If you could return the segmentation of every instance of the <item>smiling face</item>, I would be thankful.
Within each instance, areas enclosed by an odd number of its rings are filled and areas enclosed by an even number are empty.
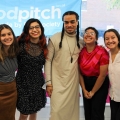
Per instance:
[[[96,35],[95,31],[91,29],[87,29],[84,34],[83,39],[84,37],[84,42],[87,44],[95,44],[97,40],[96,39]]]
[[[74,34],[76,31],[78,23],[78,20],[76,20],[76,16],[73,14],[71,15],[65,15],[63,19],[64,24],[64,28],[67,33],[70,34]]]
[[[30,40],[33,40],[31,41],[37,43],[39,40],[39,38],[41,34],[41,30],[40,25],[36,22],[32,22],[29,27],[29,30]]]
[[[14,38],[12,33],[11,30],[10,30],[6,28],[5,28],[1,30],[0,39],[0,40],[4,47],[10,47],[10,46],[13,42]]]
[[[115,33],[111,31],[112,32],[106,32],[104,36],[104,39],[106,47],[110,49],[111,50],[118,48],[118,44],[119,42],[117,37]]]

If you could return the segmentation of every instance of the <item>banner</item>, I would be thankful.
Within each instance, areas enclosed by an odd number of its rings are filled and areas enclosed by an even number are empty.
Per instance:
[[[36,18],[40,20],[43,25],[45,29],[45,35],[47,36],[52,35],[57,32],[61,31],[62,27],[62,16],[64,12],[71,10],[76,12],[80,15],[81,0],[69,0],[71,1],[65,0],[28,0],[1,0],[0,3],[0,24],[5,24],[3,23],[10,25],[14,31],[16,36],[19,36],[22,32],[23,27],[26,21],[30,18]]]

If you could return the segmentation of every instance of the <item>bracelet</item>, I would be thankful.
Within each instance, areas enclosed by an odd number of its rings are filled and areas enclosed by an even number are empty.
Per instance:
[[[52,80],[49,80],[44,83],[46,83]]]
[[[54,87],[52,85],[50,86],[45,86],[48,87]]]

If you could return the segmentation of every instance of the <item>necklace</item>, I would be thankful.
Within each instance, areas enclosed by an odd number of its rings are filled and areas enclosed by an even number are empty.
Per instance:
[[[73,57],[72,57],[74,53],[76,45],[77,44],[75,44],[73,52],[71,52],[69,44],[67,39],[67,35],[66,38],[66,40],[68,45],[69,51],[71,58],[70,60],[72,64],[73,60]]]

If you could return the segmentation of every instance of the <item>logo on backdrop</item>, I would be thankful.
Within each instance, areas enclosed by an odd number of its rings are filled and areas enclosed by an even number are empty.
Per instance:
[[[6,23],[6,24],[10,25],[13,29],[15,31],[16,35],[20,35],[22,31],[23,26],[28,19],[31,18],[36,18],[40,20],[43,25],[45,29],[45,34],[47,35],[51,35],[55,33],[56,32],[61,31],[62,25],[62,15],[65,11],[72,10],[78,12],[79,15],[80,11],[80,0],[74,0],[68,4],[68,2],[67,0],[61,1],[59,3],[55,0],[52,0],[52,4],[50,1],[44,0],[44,4],[42,0],[40,0],[36,2],[33,1],[33,3],[29,2],[25,2],[27,4],[22,4],[24,3],[24,0],[21,0],[22,5],[19,5],[21,4],[15,1],[17,0],[12,0],[12,6],[10,5],[9,0],[3,1],[5,0],[1,0],[0,9],[0,24]],[[40,5],[40,7],[37,6]],[[42,6],[41,4],[42,1]],[[47,6],[46,4],[47,2]],[[13,2],[14,1],[16,2]]]
[[[4,10],[0,10],[0,19],[6,19],[6,18],[10,20],[16,20],[19,22],[17,23],[21,23],[22,21],[27,19],[30,18],[34,18],[41,19],[41,18],[46,20],[49,19],[60,19],[61,17],[61,9],[59,8],[55,8],[55,6],[52,6],[51,9],[45,9],[41,10],[38,8],[31,7],[30,10],[22,10],[18,8],[20,7],[14,7],[14,9],[10,10],[7,11],[7,12]],[[57,28],[59,25],[59,23],[57,22],[53,23],[53,24],[52,23],[48,23],[44,25],[48,27],[48,24],[50,27],[50,25],[55,25]],[[21,25],[19,24],[18,27],[21,27]],[[55,15],[56,13],[56,17]]]

